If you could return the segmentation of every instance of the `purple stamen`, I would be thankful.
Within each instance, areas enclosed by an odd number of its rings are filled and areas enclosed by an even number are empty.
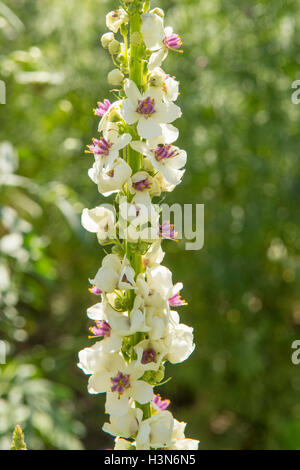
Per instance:
[[[175,239],[176,235],[177,237],[177,232],[175,232],[174,228],[174,224],[170,224],[169,222],[165,221],[160,225],[159,233],[160,237],[166,239]]]
[[[151,184],[147,179],[144,179],[137,182],[133,183],[133,187],[138,191],[143,191],[150,188]]]
[[[109,100],[108,99],[104,99],[103,104],[102,102],[98,102],[97,104],[98,108],[96,109],[94,109],[94,114],[100,116],[100,117],[104,116],[111,106],[111,104]]]
[[[173,307],[179,307],[177,306],[187,305],[187,302],[181,298],[180,292],[179,292],[177,293],[168,299],[169,305]]]
[[[100,140],[93,138],[93,145],[89,145],[86,147],[90,150],[86,151],[86,153],[92,153],[95,155],[108,156],[109,152],[110,149],[113,144],[108,141],[103,137]]]
[[[169,158],[171,158],[176,155],[177,155],[177,151],[175,150],[176,149],[172,150],[172,145],[168,144],[160,144],[156,149],[151,151],[154,152],[156,160],[159,161]]]
[[[124,374],[119,371],[117,375],[117,376],[110,378],[113,385],[112,384],[111,391],[115,392],[116,390],[120,395],[123,394],[125,389],[129,387],[130,387],[130,375],[126,374]]]
[[[166,46],[167,47],[171,49],[178,49],[182,46],[182,42],[179,36],[179,35],[173,33],[169,36],[165,36],[164,41],[163,41]]]
[[[156,354],[157,354],[155,350],[153,349],[147,349],[149,350],[145,350],[143,353],[141,361],[142,364],[147,364],[152,362],[156,362]]]
[[[155,109],[155,100],[150,97],[145,98],[147,99],[142,100],[138,100],[138,106],[136,110],[136,112],[142,115],[146,118],[148,118],[153,114],[156,112]]]
[[[165,410],[169,406],[170,402],[170,401],[171,400],[167,399],[162,400],[160,395],[159,394],[155,394],[153,400],[152,400],[161,410]]]
[[[102,294],[102,291],[95,286],[92,286],[92,288],[89,288],[89,292],[93,294],[98,296]]]
[[[94,336],[108,337],[110,336],[111,328],[109,324],[105,321],[95,321],[96,325],[97,326],[91,327],[90,326],[90,331],[92,332]]]

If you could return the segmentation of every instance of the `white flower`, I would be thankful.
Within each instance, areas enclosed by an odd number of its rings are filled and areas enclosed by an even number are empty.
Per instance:
[[[160,192],[170,192],[174,190],[175,186],[174,184],[170,184],[165,178],[164,175],[155,169],[150,161],[147,157],[144,157],[143,164],[144,169],[150,172],[155,173],[153,178],[155,182],[160,188]]]
[[[122,24],[127,24],[128,22],[128,16],[124,9],[120,8],[120,9],[109,12],[106,16],[106,24],[108,28],[109,29],[115,33],[117,33]]]
[[[163,86],[164,98],[165,96],[166,101],[176,101],[178,97],[179,93],[179,83],[175,78],[165,74],[165,78]]]
[[[139,380],[144,373],[144,369],[140,368],[134,361],[127,365],[121,353],[104,353],[102,343],[100,342],[90,348],[85,349],[79,353],[79,357],[80,361],[79,366],[85,373],[90,375],[88,386],[88,390],[90,394],[106,393],[106,412],[114,416],[122,416],[128,413],[129,405],[129,398],[143,404],[147,403],[153,399],[153,390],[152,386],[142,380]]]
[[[164,22],[163,17],[154,13],[145,13],[142,17],[142,23],[141,30],[146,47],[151,51],[159,50],[162,46],[162,42],[164,37]]]
[[[122,336],[118,334],[118,330],[112,327],[111,316],[107,306],[104,302],[98,303],[91,307],[87,311],[87,316],[96,322],[96,326],[89,328],[95,337],[104,337],[101,343],[102,351],[107,353],[112,352],[116,352],[120,350],[122,346]]]
[[[113,211],[102,206],[99,206],[95,208],[90,210],[86,208],[83,210],[81,220],[82,226],[88,231],[93,233],[97,233],[97,236],[99,243],[103,243],[110,239],[114,239],[116,235],[115,224],[115,215]]]
[[[161,263],[165,255],[161,247],[161,240],[157,240],[151,245],[149,249],[143,257],[143,265],[146,267],[152,267],[157,264]]]
[[[155,68],[150,74],[148,78],[149,83],[151,86],[158,87],[162,88],[165,80],[166,75],[164,71],[159,67]]]
[[[93,166],[88,173],[93,182],[98,185],[98,191],[105,196],[108,196],[115,192],[117,192],[121,190],[126,182],[128,181],[132,173],[131,167],[121,158],[116,158],[112,164],[104,167],[100,163],[96,161]]]
[[[155,176],[155,179],[160,186],[161,192],[172,192],[176,186],[177,185],[172,184],[167,181],[162,173],[158,172],[157,172]]]
[[[120,237],[125,239],[130,242],[135,243],[140,239],[144,241],[152,241],[159,238],[158,236],[159,232],[159,215],[154,205],[151,204],[150,198],[140,199],[135,196],[131,203],[126,202],[126,198],[124,201],[120,201],[119,207],[120,213],[119,221],[120,227]]]
[[[167,57],[169,49],[178,50],[182,44],[180,37],[176,34],[173,33],[173,29],[170,27],[164,28],[163,18],[156,14],[151,12],[143,15],[142,18],[142,25],[141,30],[146,47],[151,51],[155,51],[151,56],[148,65],[148,69],[151,71],[160,66],[163,61]]]
[[[89,144],[87,153],[93,153],[95,158],[95,163],[93,167],[90,171],[92,174],[97,171],[101,171],[104,166],[108,169],[111,169],[115,161],[119,155],[119,151],[128,145],[132,138],[131,138],[130,134],[126,133],[119,136],[118,128],[118,124],[109,122],[105,127],[103,131],[103,136],[99,139],[93,139],[92,145]],[[103,117],[104,118],[111,108],[110,108]]]
[[[130,336],[137,332],[147,332],[150,328],[145,325],[145,315],[139,308],[141,303],[137,296],[129,316],[127,312],[120,313],[113,308],[109,303],[105,295],[104,294],[102,303],[98,303],[91,307],[87,311],[87,316],[96,322],[96,326],[89,328],[95,337],[103,337],[102,343],[104,352],[115,352],[121,349],[124,336]]]
[[[184,422],[180,422],[175,419],[174,420],[173,431],[171,441],[172,439],[171,445],[168,446],[166,450],[198,450],[199,441],[198,440],[190,439],[185,438],[184,429],[185,431],[186,423]]]
[[[157,181],[153,178],[150,175],[147,171],[138,171],[133,175],[128,183],[128,186],[131,193],[136,195],[135,202],[140,201],[138,202],[143,202],[148,205],[151,203],[151,198],[150,200],[149,195],[154,196],[159,196],[161,192],[160,193],[160,188]]]
[[[164,129],[160,124],[169,124],[181,116],[181,111],[178,106],[171,102],[165,103],[162,101],[163,93],[160,89],[153,87],[149,87],[143,95],[142,95],[133,81],[126,79],[124,85],[124,89],[128,98],[124,101],[121,110],[122,118],[130,125],[138,121],[137,128],[139,136],[146,139],[152,139],[163,135]]]
[[[110,105],[110,106],[107,110],[102,116],[98,126],[98,131],[101,132],[105,132],[107,128],[111,126],[113,120],[120,120],[121,118],[120,114],[121,108],[122,100],[118,100]]]
[[[80,369],[82,369],[85,374],[91,374],[99,368],[100,366],[103,354],[104,354],[103,347],[103,342],[97,342],[91,347],[83,349],[79,353],[79,363],[77,364]]]
[[[150,418],[141,422],[138,433],[136,439],[136,450],[148,450],[151,448],[156,449],[160,448],[164,448],[171,444],[172,439],[173,425],[174,419],[172,415],[169,411],[162,411],[162,412],[155,414]]]
[[[172,273],[166,266],[157,265],[152,267],[147,270],[147,281],[150,291],[158,293],[165,299],[168,300],[176,294],[182,289],[183,285],[182,283],[178,283],[173,286],[172,279]]]
[[[168,325],[166,334],[164,340],[164,344],[167,351],[166,358],[169,362],[174,364],[183,362],[191,355],[195,348],[195,345],[193,341],[193,328],[187,326],[187,325],[179,323],[179,317],[177,312],[171,311],[171,320]]]
[[[163,342],[159,342],[151,339],[145,339],[147,340],[140,341],[134,348],[137,354],[137,358],[136,363],[140,366],[145,370],[157,371],[159,368],[167,353],[166,349]]]
[[[110,423],[105,423],[102,429],[106,432],[114,436],[119,436],[125,438],[129,438],[136,434],[138,430],[139,424],[142,420],[143,414],[142,410],[138,408],[129,408],[127,415],[117,416],[119,417],[111,416],[110,419]]]
[[[148,141],[147,143],[139,141],[134,141],[130,144],[133,149],[143,154],[148,158],[155,169],[160,172],[169,183],[173,185],[176,185],[180,183],[185,170],[180,170],[185,166],[187,158],[186,152],[173,145],[165,143],[163,139],[159,138]]]
[[[174,78],[164,72],[161,68],[157,67],[153,71],[150,75],[149,80],[150,84],[157,87],[161,88],[163,92],[163,96],[166,101],[176,101],[178,97],[179,93],[179,82]]]
[[[135,273],[129,262],[125,256],[122,263],[117,255],[113,254],[109,254],[103,259],[101,268],[98,271],[94,279],[90,280],[90,282],[103,292],[112,292],[116,289],[125,290],[132,289],[135,287],[135,283],[134,279]]]

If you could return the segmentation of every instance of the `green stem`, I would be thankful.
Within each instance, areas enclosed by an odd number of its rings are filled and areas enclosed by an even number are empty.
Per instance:
[[[139,37],[141,28],[141,11],[134,11],[130,16],[130,49],[129,72],[129,77],[137,86],[141,92],[144,92],[144,64],[142,56],[143,54],[143,45],[142,41],[137,41],[137,37]],[[129,147],[128,148],[128,162],[132,169],[133,174],[138,171],[143,167],[143,156]],[[135,271],[137,277],[142,271],[142,256],[137,253],[130,253],[130,249],[128,246],[127,256],[131,261],[132,266]],[[143,419],[147,419],[151,417],[151,408],[150,403],[142,405],[136,401],[136,406],[143,411]],[[134,344],[137,344],[140,340],[141,333],[136,333],[133,337]],[[130,299],[133,305],[135,293],[130,291]]]
[[[130,17],[130,50],[129,73],[129,78],[134,81],[138,88],[143,92],[144,77],[143,62],[141,53],[142,51],[141,44],[138,44],[135,36],[140,35],[141,23],[141,16],[139,11],[135,11]],[[134,173],[138,171],[142,168],[143,160],[143,156],[129,147],[128,161]]]
[[[137,43],[135,36],[140,34],[141,24],[141,19],[140,12],[136,10],[130,17],[130,40],[131,38],[130,47],[130,53],[129,74],[129,78],[134,81],[139,88],[141,88],[143,81],[142,71],[143,63],[142,57],[140,55],[140,51],[141,49],[140,44]]]
[[[143,412],[143,418],[144,420],[150,418],[151,416],[151,410],[150,403],[147,403],[143,405],[137,402],[135,402],[137,408],[141,409]]]

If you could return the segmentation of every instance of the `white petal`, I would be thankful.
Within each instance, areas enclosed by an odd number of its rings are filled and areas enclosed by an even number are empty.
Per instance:
[[[170,144],[174,142],[178,139],[179,134],[179,130],[174,126],[171,124],[161,124],[162,134],[164,138],[165,142],[165,143]]]
[[[148,420],[144,421],[140,424],[140,426],[139,431],[136,440],[136,449],[139,450],[150,450],[150,441],[151,427]]]
[[[119,352],[122,346],[122,337],[117,335],[113,333],[111,333],[110,336],[102,340],[103,350],[103,351],[109,353]]]
[[[156,108],[157,111],[153,116],[154,119],[161,123],[170,123],[182,116],[182,112],[179,106],[178,106],[172,102],[167,102],[169,103],[163,103],[159,104]]]
[[[102,363],[101,358],[103,353],[103,349],[100,342],[89,348],[82,349],[79,353],[79,360],[78,367],[82,369],[85,374],[91,374],[98,370],[102,370]]]
[[[179,93],[179,82],[174,79],[175,78],[169,77],[165,80],[166,93],[165,91],[165,99],[169,101],[176,101],[178,97]]]
[[[91,217],[89,209],[85,208],[82,213],[81,220],[81,225],[88,231],[93,233],[97,233],[98,229],[98,221],[95,220],[95,218]]]
[[[106,412],[116,417],[125,415],[128,413],[129,403],[128,398],[128,394],[126,393],[120,396],[119,395],[118,393],[108,391],[106,397],[106,401],[105,408]]]
[[[136,381],[132,386],[132,397],[138,402],[142,404],[148,403],[148,402],[152,401],[153,397],[153,387],[149,384],[143,381]]]
[[[131,167],[122,159],[118,158],[115,163],[113,167],[113,174],[110,173],[110,169],[108,173],[106,168],[103,169],[99,176],[98,183],[98,189],[100,193],[106,196],[113,192],[120,191],[125,183],[130,178],[132,171]]]
[[[167,357],[170,362],[174,364],[179,363],[184,361],[191,355],[195,348],[193,341],[193,329],[183,324],[178,324],[175,328],[171,326],[169,336],[168,345],[167,343],[168,353]]]
[[[172,167],[172,166],[166,164],[166,165],[163,166],[160,171],[161,171],[165,178],[170,184],[174,185],[178,185],[181,181],[182,178],[185,171],[186,170],[177,170],[173,168]]]
[[[140,137],[150,140],[161,135],[162,131],[160,125],[151,118],[146,119],[144,118],[140,118],[137,126],[137,130]]]
[[[120,136],[115,143],[112,148],[117,151],[125,147],[131,142],[132,138],[130,134],[126,133]]]
[[[96,287],[104,292],[112,292],[117,288],[119,277],[118,273],[112,269],[110,268],[100,268],[95,277],[92,281],[92,283],[96,285]]]
[[[150,97],[150,98],[154,99],[156,105],[155,106],[160,103],[161,103],[163,96],[163,92],[161,88],[157,87],[149,87],[145,92],[143,96],[143,99]]]
[[[121,110],[121,115],[126,122],[127,124],[131,125],[135,123],[138,119],[140,115],[136,112],[137,104],[135,106],[130,99],[126,99],[123,103]]]
[[[129,333],[130,326],[130,322],[128,317],[123,315],[120,313],[115,311],[111,308],[108,308],[107,314],[107,318],[108,322],[113,330],[115,330],[120,335],[125,335]]]
[[[102,267],[106,267],[112,269],[116,271],[120,271],[122,264],[118,256],[114,254],[107,254],[103,259],[102,263]]]
[[[103,309],[103,303],[98,303],[87,309],[87,315],[89,319],[96,320],[100,321],[104,319],[105,319],[105,317]]]
[[[173,168],[175,169],[179,169],[185,166],[187,159],[187,155],[185,151],[181,150],[177,156],[168,160],[168,164]]]
[[[124,90],[127,96],[133,104],[137,104],[138,100],[142,100],[142,96],[137,86],[134,81],[130,80],[131,79],[126,79],[124,83]]]
[[[165,28],[164,30],[164,34],[167,38],[168,37],[172,34],[173,34],[173,27],[169,26]]]
[[[149,146],[145,143],[141,141],[134,141],[130,143],[130,147],[131,146],[133,150],[138,151],[136,152],[141,153],[146,156],[152,155],[152,154],[149,149]]]
[[[114,164],[119,155],[119,151],[114,148],[112,148],[109,152],[109,153],[105,160],[105,166],[106,170],[110,170],[112,169]],[[98,176],[99,178],[99,174],[98,172]],[[97,180],[98,182],[98,177]],[[103,160],[104,162],[104,159]]]
[[[142,16],[142,23],[141,30],[146,47],[150,50],[155,50],[159,49],[162,45],[163,37],[164,39],[164,34],[163,19],[159,16],[155,14],[147,13]]]
[[[164,412],[159,413],[151,418],[151,447],[157,448],[160,447],[166,447],[170,442],[172,438],[173,425],[174,421],[173,417],[171,413],[167,411],[162,411]]]
[[[156,68],[156,67],[160,67],[160,66],[167,56],[168,54],[168,49],[164,47],[161,48],[161,49],[156,52],[153,53],[150,57],[148,65],[148,68],[150,72]]]
[[[107,371],[103,371],[100,373],[96,373],[92,375],[89,379],[88,386],[88,392],[91,394],[105,393],[109,388],[111,383],[110,380],[110,376],[108,372]]]
[[[115,443],[114,450],[129,450],[132,444],[132,442],[122,438],[117,437],[115,440]]]

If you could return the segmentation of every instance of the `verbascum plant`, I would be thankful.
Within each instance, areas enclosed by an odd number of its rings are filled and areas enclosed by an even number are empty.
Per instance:
[[[82,211],[82,224],[85,229],[96,234],[100,245],[112,245],[111,253],[106,255],[99,270],[91,281],[91,293],[99,297],[100,302],[88,309],[87,315],[95,324],[90,328],[95,344],[79,352],[79,367],[89,376],[88,391],[92,394],[106,393],[105,412],[111,416],[109,422],[104,424],[103,429],[115,437],[115,449],[121,450],[177,449],[198,449],[198,441],[186,438],[184,432],[186,423],[177,421],[168,409],[170,401],[153,392],[155,387],[165,382],[165,362],[175,364],[186,360],[194,350],[193,329],[180,322],[179,315],[173,309],[186,304],[180,294],[182,283],[173,284],[171,271],[160,264],[164,256],[161,245],[163,239],[176,239],[174,227],[167,221],[161,221],[159,203],[154,204],[152,199],[172,190],[181,182],[186,161],[186,152],[173,144],[180,134],[172,123],[181,116],[181,109],[174,103],[179,95],[179,83],[160,68],[168,53],[179,52],[182,44],[179,36],[169,27],[164,27],[164,12],[158,8],[151,10],[149,3],[141,0],[124,1],[119,9],[107,14],[106,23],[110,31],[102,36],[101,43],[110,52],[115,68],[108,75],[108,83],[115,88],[111,91],[117,101],[103,100],[93,112],[100,117],[99,129],[100,137],[89,144],[87,152],[93,155],[95,160],[88,174],[104,197],[115,193],[114,206],[103,205]]]
[[[13,435],[13,438],[10,450],[27,450],[27,447],[24,438],[24,434],[20,425],[16,425]]]

